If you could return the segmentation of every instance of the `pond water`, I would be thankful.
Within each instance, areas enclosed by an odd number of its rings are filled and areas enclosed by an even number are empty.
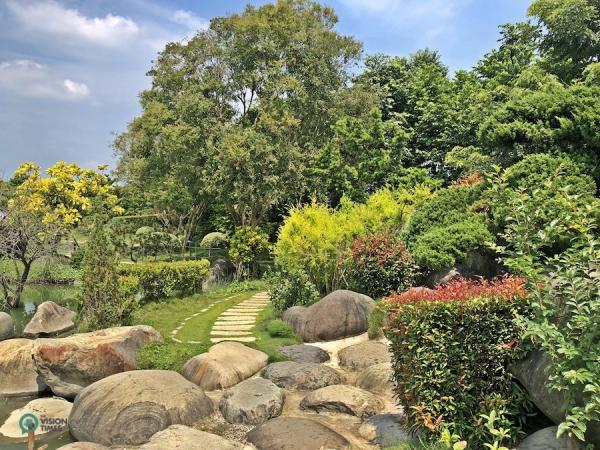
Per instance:
[[[36,311],[37,305],[50,300],[56,303],[74,310],[76,309],[77,299],[79,288],[71,286],[55,285],[28,285],[24,290],[19,308],[6,311],[15,319],[17,337],[20,337],[24,328]],[[12,411],[22,407],[35,398],[25,397],[0,399],[0,426],[4,423]],[[54,450],[66,444],[75,441],[67,434],[60,436],[53,436],[49,435],[43,438],[36,439],[36,448],[43,444],[48,444],[48,450]],[[18,440],[10,439],[0,436],[0,450],[22,450],[27,447],[23,440]]]
[[[21,336],[24,328],[36,311],[37,305],[50,300],[69,309],[76,310],[78,292],[80,288],[69,285],[27,285],[24,290],[22,295],[20,307],[6,311],[12,316],[15,321],[17,337]]]

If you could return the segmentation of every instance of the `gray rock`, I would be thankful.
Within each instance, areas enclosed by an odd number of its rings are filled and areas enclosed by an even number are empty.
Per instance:
[[[182,373],[185,378],[206,390],[226,389],[252,376],[266,366],[268,359],[268,354],[248,347],[240,343],[226,341],[214,345],[205,353],[193,357],[183,366]]]
[[[152,327],[143,325],[127,327],[119,327],[95,331],[90,333],[76,334],[63,338],[44,338],[36,340],[32,351],[33,361],[36,369],[40,376],[56,395],[66,398],[74,398],[84,387],[113,374],[136,369],[137,354],[142,347],[151,342],[162,341],[160,334]]]
[[[281,353],[288,357],[291,361],[303,363],[320,363],[329,361],[330,357],[326,351],[318,347],[304,344],[297,345],[284,346],[280,348]]]
[[[367,418],[360,428],[359,433],[367,440],[375,443],[382,448],[393,447],[405,444],[414,444],[418,443],[418,439],[406,429],[403,423],[403,414],[379,414]]]
[[[548,384],[549,377],[548,372],[552,361],[542,352],[538,350],[534,350],[528,354],[526,358],[515,363],[510,367],[511,371],[515,377],[523,386],[536,406],[551,420],[557,425],[562,422],[565,416],[566,406],[566,400],[564,395],[560,392],[549,389]],[[600,422],[594,421],[587,424],[586,440],[593,445],[600,447]],[[582,404],[582,394],[579,397],[579,403]]]
[[[31,357],[34,341],[27,339],[10,339],[0,342],[0,398],[7,397],[36,396],[48,388],[36,371]]]
[[[279,386],[293,390],[312,390],[335,384],[340,384],[342,380],[340,373],[332,368],[321,364],[309,363],[298,363],[291,361],[270,363],[263,371],[262,376]]]
[[[76,443],[71,443],[61,447],[56,450],[109,450],[109,448],[102,445],[89,442],[74,442]]]
[[[11,339],[15,337],[15,324],[13,319],[8,313],[0,311],[0,342],[7,339]]]
[[[26,414],[33,414],[39,418],[45,416],[56,420],[53,429],[49,429],[43,426],[39,426],[35,433],[36,435],[41,437],[51,432],[58,434],[62,434],[68,432],[67,420],[69,416],[72,406],[70,402],[61,398],[53,397],[46,397],[44,398],[38,398],[28,402],[26,405],[13,411],[0,428],[0,435],[10,438],[17,439],[23,439],[23,434],[21,426],[21,418]]]
[[[74,328],[75,326],[74,320],[76,313],[51,301],[46,301],[37,307],[36,312],[23,331],[24,335],[30,337],[49,336],[65,332]]]
[[[253,429],[247,435],[248,441],[255,445],[259,450],[322,450],[326,449],[345,450],[349,450],[351,446],[350,442],[340,434],[328,427],[314,420],[302,418],[290,417],[279,417]]]
[[[368,296],[347,290],[336,290],[316,303],[308,307],[296,306],[285,311],[282,318],[289,323],[297,334],[306,342],[329,341],[344,338],[361,334],[367,331],[369,314],[375,306],[375,302]]]
[[[141,446],[138,450],[207,450],[211,449],[226,450],[246,450],[251,448],[238,442],[232,441],[217,435],[198,430],[184,425],[173,425],[153,435],[149,442]]]
[[[338,355],[340,367],[341,366],[349,370],[358,371],[374,365],[390,361],[390,356],[387,345],[381,342],[369,341],[364,342],[346,347],[339,351]]]
[[[220,401],[219,408],[224,418],[229,422],[235,424],[258,425],[263,423],[272,418],[279,416],[282,410],[284,397],[283,391],[269,380],[262,378],[253,378],[244,381],[226,391]]]
[[[565,434],[559,438],[556,437],[557,427],[549,427],[538,431],[531,435],[521,442],[517,448],[517,450],[576,450],[580,448],[577,442],[568,438]]]
[[[373,394],[357,387],[345,385],[331,385],[316,390],[308,394],[300,403],[301,409],[309,409],[318,412],[325,411],[342,413],[356,416],[361,418],[374,415],[382,411],[384,407],[383,402]]]
[[[81,441],[89,441],[108,446],[113,445],[138,445],[148,442],[154,434],[165,429],[174,424],[191,425],[213,413],[212,401],[206,395],[204,391],[175,372],[160,370],[138,370],[115,374],[98,381],[83,389],[76,398],[69,419],[69,427],[72,436]]]
[[[363,370],[359,375],[356,382],[357,386],[372,393],[384,395],[385,394],[391,394],[392,388],[392,381],[391,381],[393,372],[391,367],[391,363],[387,362],[384,363],[376,364]]]

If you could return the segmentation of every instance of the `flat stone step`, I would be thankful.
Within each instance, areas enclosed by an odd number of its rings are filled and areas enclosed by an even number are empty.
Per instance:
[[[216,325],[216,323],[214,327],[213,325],[213,330],[226,331],[249,331],[253,329],[255,325],[254,324],[240,325]]]
[[[258,313],[254,312],[244,312],[242,313],[238,311],[231,311],[229,310],[224,312],[220,315],[225,316],[237,316],[256,317]]]
[[[226,331],[214,330],[210,332],[211,336],[252,336],[250,335],[252,334],[247,331]]]
[[[212,338],[209,340],[213,343],[216,343],[224,341],[228,341],[247,342],[255,342],[256,340],[257,339],[253,336],[249,336],[251,337],[237,337],[239,338],[231,337],[222,337]]]
[[[245,315],[240,317],[240,315],[233,315],[229,316],[219,316],[216,321],[229,321],[233,322],[244,321],[255,323],[255,316],[251,316]]]
[[[243,320],[239,321],[219,321],[215,322],[213,326],[219,327],[220,326],[227,326],[248,325],[253,325],[257,322],[254,321],[246,320]]]

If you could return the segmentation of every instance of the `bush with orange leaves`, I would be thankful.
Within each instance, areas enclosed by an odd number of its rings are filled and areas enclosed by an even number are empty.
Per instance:
[[[527,416],[529,405],[524,393],[513,381],[508,369],[509,364],[523,353],[519,345],[522,330],[516,319],[520,316],[529,316],[531,311],[524,279],[505,277],[490,281],[459,279],[431,290],[419,288],[390,296],[383,301],[388,311],[388,320],[384,331],[391,344],[395,389],[399,403],[404,407],[409,425],[427,430],[437,437],[445,428],[467,440],[471,448],[481,448],[491,437],[480,415],[495,412],[504,418],[503,428],[509,429],[510,439],[514,444],[521,436],[522,419]]]

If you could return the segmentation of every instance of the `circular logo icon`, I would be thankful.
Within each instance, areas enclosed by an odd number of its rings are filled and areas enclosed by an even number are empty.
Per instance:
[[[27,434],[31,432],[35,432],[39,426],[39,421],[37,417],[33,414],[27,413],[22,416],[19,421],[19,426],[23,434]]]

